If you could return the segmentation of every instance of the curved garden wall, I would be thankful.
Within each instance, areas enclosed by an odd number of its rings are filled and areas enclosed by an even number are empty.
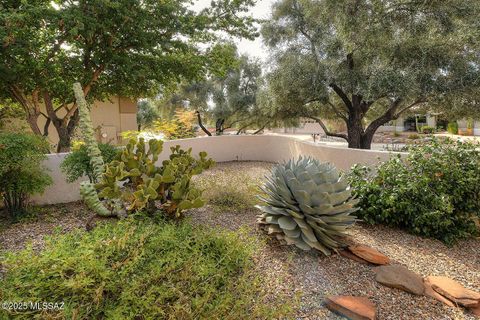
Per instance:
[[[302,155],[307,156],[312,156],[320,160],[333,163],[338,169],[347,170],[356,163],[371,165],[391,157],[391,152],[381,151],[349,149],[329,146],[302,141],[289,137],[263,135],[265,136],[218,136],[166,141],[164,145],[164,152],[158,161],[162,161],[170,155],[169,148],[179,144],[183,148],[192,148],[194,154],[205,150],[216,162],[237,161],[259,161],[278,162]],[[79,181],[72,183],[67,183],[64,175],[60,169],[60,165],[67,153],[50,154],[45,162],[46,167],[49,168],[53,183],[42,195],[37,195],[32,199],[35,204],[50,204],[70,202],[80,200],[79,189]]]

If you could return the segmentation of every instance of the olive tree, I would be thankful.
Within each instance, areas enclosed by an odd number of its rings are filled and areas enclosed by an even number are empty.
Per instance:
[[[370,149],[373,136],[380,126],[399,117],[402,113],[422,105],[449,108],[444,102],[455,103],[463,107],[472,93],[477,96],[479,85],[480,47],[479,2],[474,0],[410,1],[388,0],[278,0],[274,5],[271,19],[264,24],[262,31],[265,43],[270,47],[273,60],[272,69],[268,77],[268,91],[273,101],[269,107],[285,118],[294,117],[306,117],[316,120],[328,135],[346,139],[350,148]],[[329,131],[322,119],[328,116],[343,120],[347,127],[347,133],[334,133]]]

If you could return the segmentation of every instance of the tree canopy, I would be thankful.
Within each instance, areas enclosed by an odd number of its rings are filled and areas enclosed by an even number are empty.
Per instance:
[[[328,134],[346,139],[351,148],[370,148],[373,135],[380,126],[399,117],[404,112],[422,104],[428,104],[436,108],[447,107],[446,103],[455,103],[460,109],[473,102],[478,95],[480,80],[480,26],[479,22],[480,4],[474,0],[410,1],[388,0],[363,1],[359,0],[278,0],[273,7],[272,18],[264,24],[262,32],[265,42],[271,49],[273,60],[272,70],[268,77],[268,91],[272,101],[269,107],[285,117],[308,117],[316,120]],[[333,116],[346,122],[347,134],[330,132],[321,120],[325,116]]]
[[[78,120],[78,112],[71,89],[73,82],[80,81],[85,95],[90,101],[116,95],[139,97],[155,93],[173,81],[198,78],[210,69],[217,70],[222,58],[222,47],[213,45],[220,34],[251,38],[255,36],[254,19],[243,14],[253,5],[254,0],[213,0],[210,7],[198,12],[189,9],[191,0],[119,0],[115,1],[93,0],[56,0],[18,1],[2,0],[0,6],[0,99],[11,99],[23,107],[28,121],[34,133],[48,135],[48,126],[53,125],[59,134],[60,140],[57,150],[62,151],[68,149],[71,136]],[[43,130],[37,126],[39,117],[45,117],[47,123]]]
[[[189,108],[196,111],[199,124],[207,135],[212,135],[203,125],[202,116],[215,125],[216,135],[222,135],[225,129],[236,128],[238,133],[248,128],[262,129],[271,121],[264,113],[266,110],[259,107],[257,96],[263,80],[262,75],[262,69],[259,61],[245,55],[239,56],[233,44],[224,46],[233,49],[229,53],[228,63],[218,64],[223,66],[223,71],[216,74],[211,73],[202,80],[185,83],[177,89],[168,100],[168,104],[181,107],[188,101]]]

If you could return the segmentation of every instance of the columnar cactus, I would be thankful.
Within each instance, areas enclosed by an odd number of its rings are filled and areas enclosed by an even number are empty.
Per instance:
[[[304,250],[316,249],[327,255],[339,249],[344,246],[345,231],[356,222],[356,217],[350,214],[358,209],[354,207],[358,200],[352,198],[350,189],[347,182],[340,177],[335,167],[328,163],[321,163],[316,159],[300,157],[297,161],[291,160],[286,163],[275,166],[262,189],[267,196],[259,197],[266,205],[257,207],[263,212],[257,220],[269,233],[276,235],[277,239],[296,246]]]
[[[88,154],[90,158],[90,162],[93,169],[93,177],[95,181],[98,181],[101,177],[104,171],[104,164],[102,156],[95,137],[90,115],[90,111],[87,105],[82,88],[80,83],[74,83],[73,88],[79,112],[79,127],[86,145]],[[82,198],[88,207],[97,214],[103,216],[110,216],[115,215],[115,213],[107,209],[100,200],[93,184],[87,181],[81,183],[80,188],[80,193]]]

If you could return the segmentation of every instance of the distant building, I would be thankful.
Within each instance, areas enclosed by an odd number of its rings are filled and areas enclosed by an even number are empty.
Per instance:
[[[95,101],[91,110],[91,115],[93,126],[97,133],[97,139],[102,142],[116,144],[121,141],[121,132],[132,130],[137,130],[137,124],[136,117],[137,107],[136,102],[128,98],[116,96],[104,101]],[[57,133],[53,125],[50,123],[48,135],[48,140],[52,145],[56,145],[59,141]],[[47,120],[43,117],[39,117],[38,123],[40,128],[42,128]]]
[[[438,129],[439,128],[445,130],[447,129],[448,121],[440,119],[438,114],[419,114],[414,116],[400,117],[396,120],[388,123],[380,127],[376,132],[391,132],[395,131],[399,132],[410,131],[417,131],[417,127],[428,126]],[[301,118],[298,127],[292,127],[274,128],[270,130],[272,132],[290,134],[324,134],[324,131],[316,121],[306,118]],[[342,132],[346,131],[345,125],[341,122],[326,122],[328,128],[334,132]],[[459,133],[463,134],[467,133],[467,119],[457,121],[459,129]],[[473,126],[473,135],[480,136],[480,121],[474,121]]]

